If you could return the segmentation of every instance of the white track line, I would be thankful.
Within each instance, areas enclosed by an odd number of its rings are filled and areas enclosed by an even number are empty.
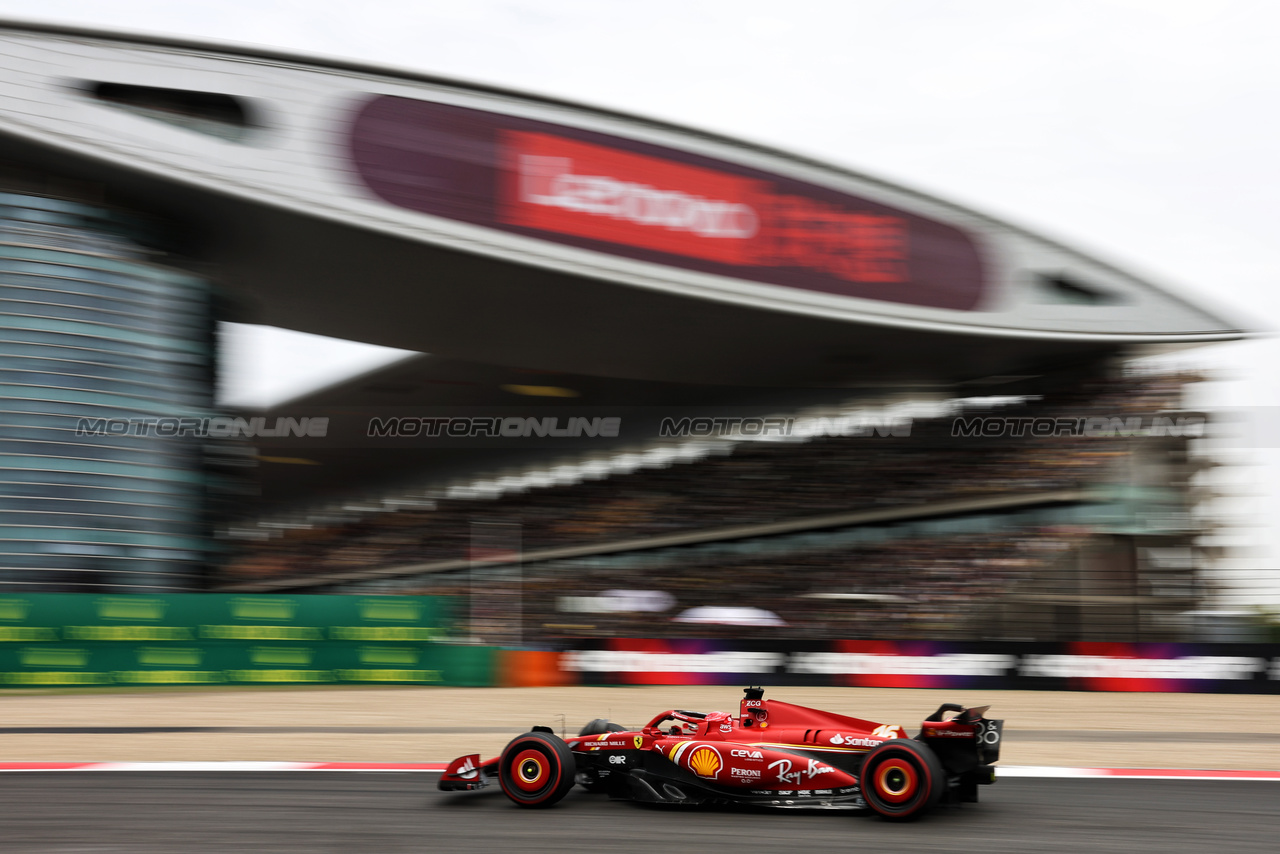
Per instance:
[[[441,773],[446,767],[447,763],[291,762],[188,761],[184,762],[0,762],[0,772],[67,772],[71,771],[142,772],[247,772],[354,771]]]
[[[1102,768],[1039,766],[996,766],[996,778],[1074,778],[1153,779],[1280,781],[1280,771],[1248,770],[1164,769]]]
[[[0,762],[0,773],[89,771],[98,772],[297,772],[304,771],[441,773],[448,763],[300,762],[205,761],[201,762]],[[1280,771],[1250,770],[1160,769],[1100,768],[1045,766],[996,766],[997,778],[1094,778],[1127,779],[1280,781]]]

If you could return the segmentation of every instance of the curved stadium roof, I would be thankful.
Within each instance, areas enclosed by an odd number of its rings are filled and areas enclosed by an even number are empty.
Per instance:
[[[653,382],[806,386],[970,381],[991,375],[1032,373],[1110,353],[1228,340],[1244,334],[1240,327],[1103,261],[960,206],[856,172],[725,137],[545,97],[367,65],[192,41],[12,22],[0,24],[0,48],[8,67],[0,88],[0,156],[109,186],[114,196],[190,226],[189,257],[209,265],[249,321],[432,353],[460,361]]]

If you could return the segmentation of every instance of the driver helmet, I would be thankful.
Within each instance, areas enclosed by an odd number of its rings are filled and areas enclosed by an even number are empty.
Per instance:
[[[728,713],[720,711],[714,711],[707,714],[705,719],[708,732],[727,731],[732,728],[733,722],[733,716]]]

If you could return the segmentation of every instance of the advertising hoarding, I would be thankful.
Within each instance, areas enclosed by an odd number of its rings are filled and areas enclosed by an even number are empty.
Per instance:
[[[0,594],[0,687],[52,687],[134,685],[364,683],[488,685],[492,677],[491,649],[446,644],[455,604],[449,597],[185,594],[162,595]]]
[[[856,640],[816,641],[611,639],[573,641],[561,657],[561,667],[586,684],[734,685],[739,684],[1009,690],[1042,690],[1225,693],[1280,693],[1280,644],[1082,643],[961,642]]]
[[[986,287],[984,263],[975,239],[955,226],[833,188],[670,147],[526,118],[381,94],[361,103],[347,132],[349,156],[357,178],[375,197],[398,207],[520,235],[692,271],[711,273],[774,286],[913,305],[962,310],[978,308]]]

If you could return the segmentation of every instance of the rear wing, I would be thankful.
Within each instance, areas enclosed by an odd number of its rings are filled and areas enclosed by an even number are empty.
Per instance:
[[[979,765],[991,765],[999,759],[1004,721],[984,717],[990,706],[968,707],[946,703],[924,720],[917,739],[926,743],[934,750],[947,768],[955,774],[976,769]]]

